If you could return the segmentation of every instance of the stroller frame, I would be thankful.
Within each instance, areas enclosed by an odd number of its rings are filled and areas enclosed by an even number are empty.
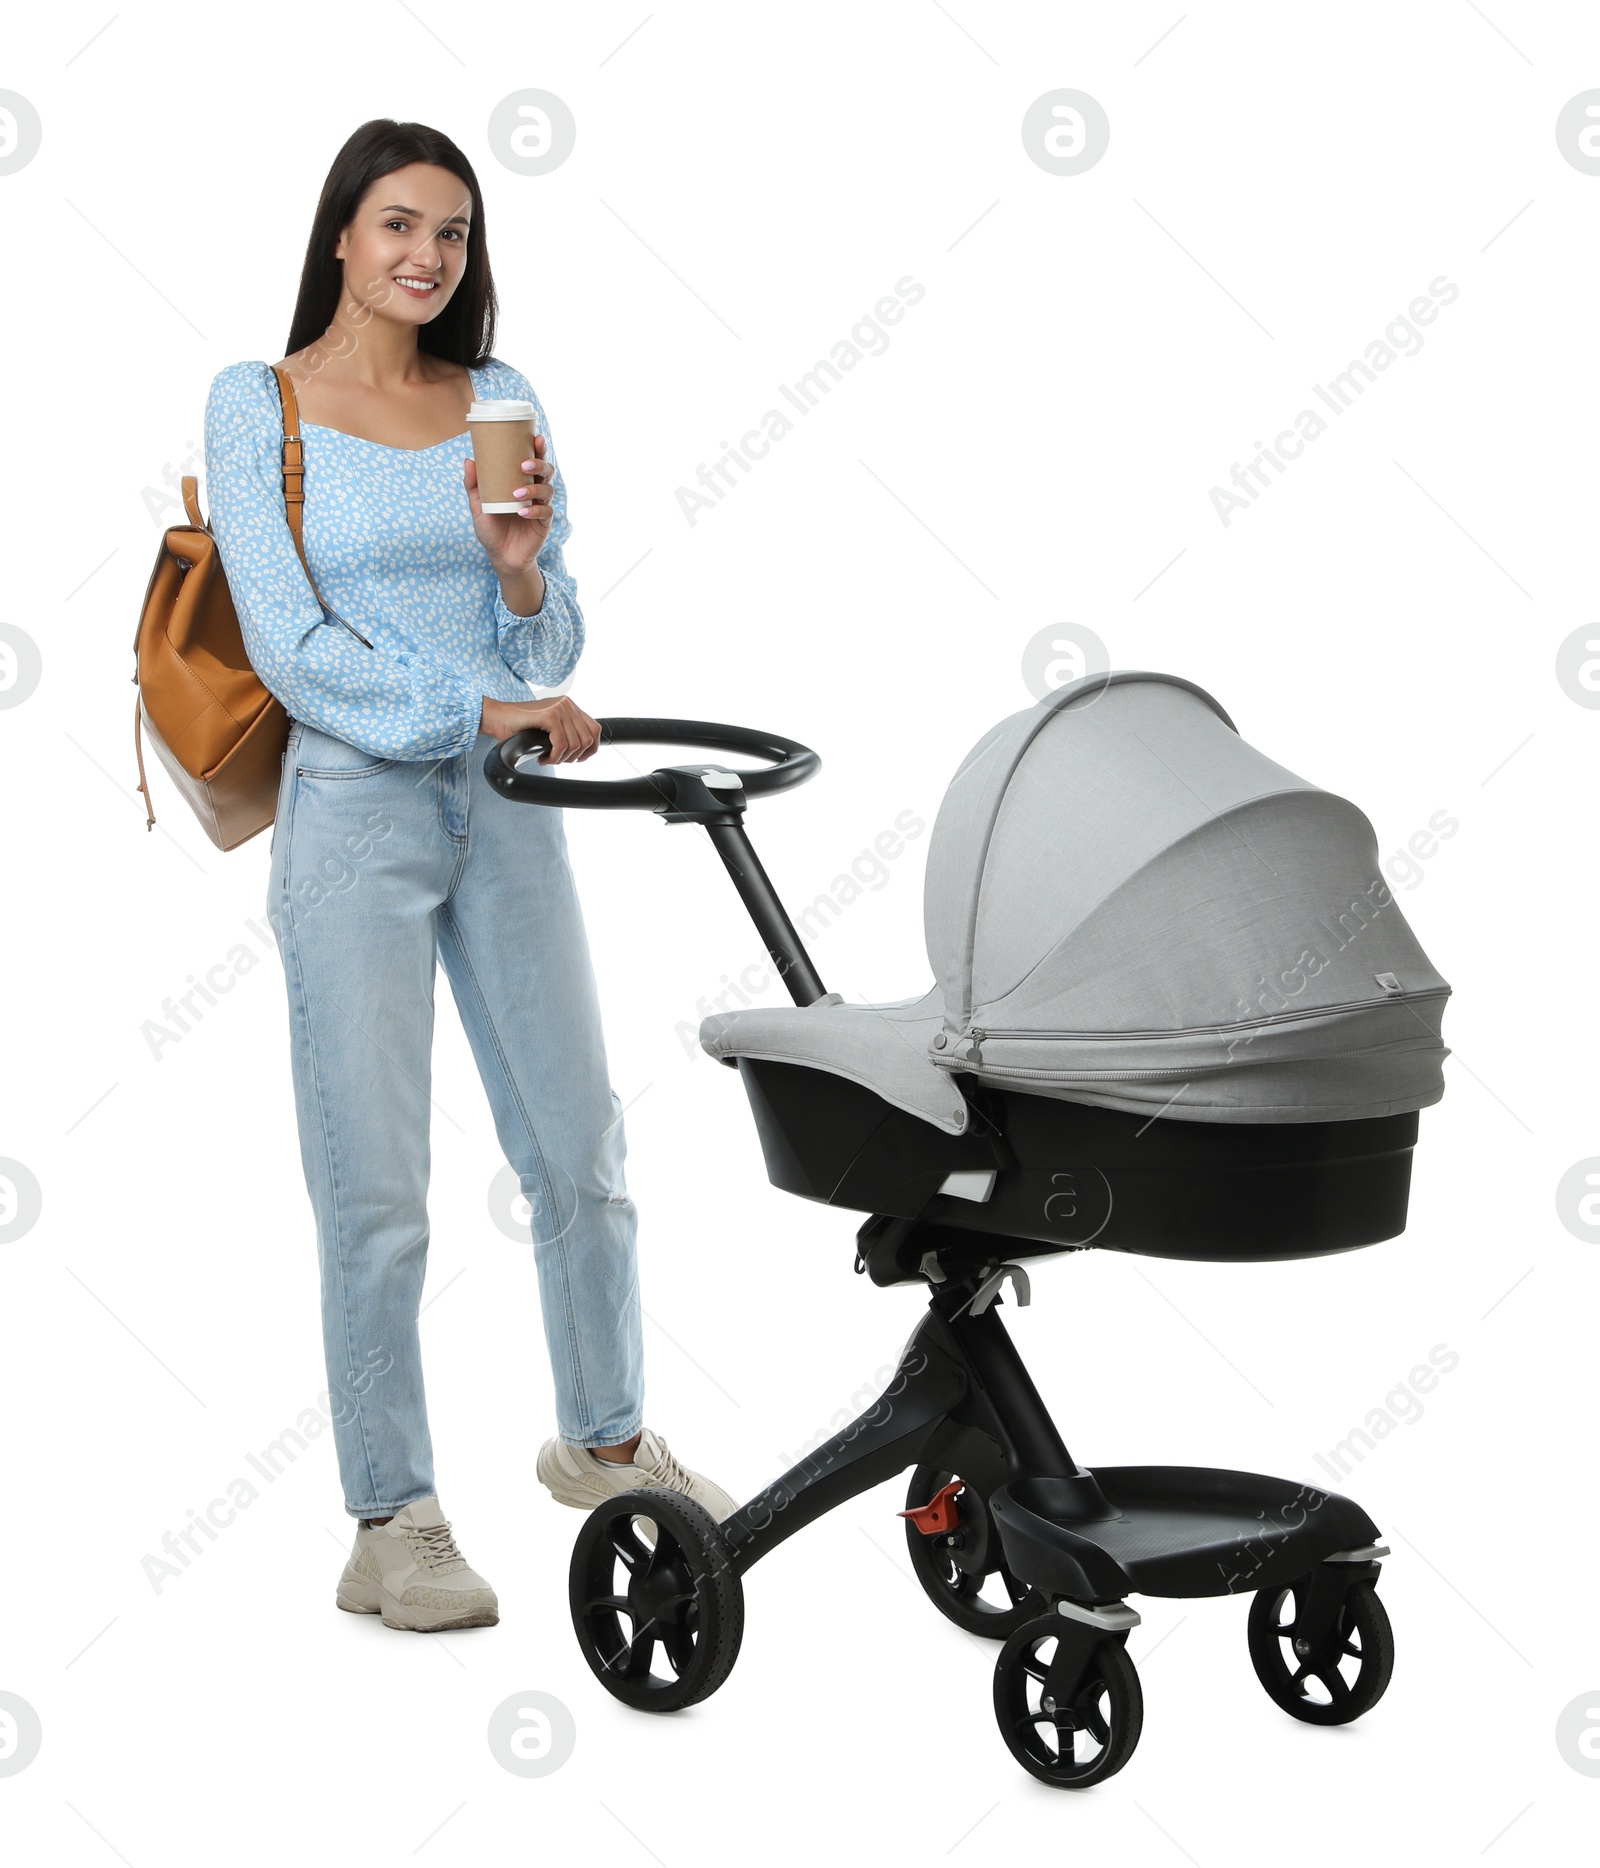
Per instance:
[[[993,1268],[938,1285],[885,1390],[871,1405],[722,1522],[720,1529],[740,1573],[816,1518],[907,1468],[931,1464],[957,1471],[997,1521],[1007,1569],[1046,1596],[1067,1598],[1083,1609],[1103,1609],[1132,1592],[1183,1598],[1249,1592],[1335,1561],[1343,1590],[1379,1574],[1377,1528],[1350,1500],[1306,1485],[1223,1469],[1164,1467],[1085,1469],[1068,1451],[998,1314],[1000,1285],[1009,1277],[1027,1290],[1023,1267],[997,1258]],[[958,1565],[978,1574],[994,1553],[933,1528],[922,1534],[950,1537]],[[1113,1554],[1160,1544],[1152,1556]],[[1297,1634],[1314,1633],[1311,1616]]]
[[[1387,1687],[1394,1652],[1386,1614],[1372,1589],[1387,1551],[1367,1514],[1345,1497],[1292,1481],[1224,1469],[1157,1466],[1085,1468],[1070,1454],[998,1313],[1008,1281],[1019,1304],[1030,1301],[1024,1258],[1088,1248],[1095,1238],[1061,1240],[1046,1229],[986,1232],[971,1204],[938,1196],[948,1162],[939,1154],[907,1171],[902,1129],[889,1139],[890,1172],[831,1202],[861,1208],[863,1187],[886,1186],[912,1210],[872,1212],[857,1231],[856,1269],[880,1284],[926,1282],[930,1300],[881,1395],[718,1525],[697,1502],[659,1487],[621,1493],[592,1510],[575,1541],[569,1581],[573,1622],[586,1661],[610,1694],[643,1711],[670,1712],[709,1696],[730,1674],[743,1633],[742,1575],[789,1537],[843,1503],[910,1468],[914,1470],[904,1512],[913,1567],[930,1600],[961,1627],[1004,1640],[992,1684],[1000,1734],[1024,1769],[1053,1787],[1082,1790],[1120,1770],[1138,1742],[1143,1700],[1125,1642],[1140,1619],[1127,1594],[1180,1598],[1250,1594],[1249,1653],[1261,1684],[1283,1710],[1310,1724],[1346,1723],[1371,1707]],[[718,767],[681,765],[612,786],[610,802],[705,826],[796,1005],[810,1005],[827,995],[743,828],[744,788]],[[1374,1242],[1402,1227],[1415,1115],[1328,1126],[1368,1131],[1351,1155],[1274,1161],[1291,1174],[1336,1166],[1358,1187],[1329,1236],[1285,1251],[1200,1251],[1193,1256],[1292,1256]],[[827,1072],[743,1057],[738,1060],[775,1183],[826,1201],[846,1183],[812,1186],[803,1140],[795,1150],[796,1083]],[[772,774],[741,774],[750,793],[809,777],[816,755],[773,736],[698,722],[611,721],[607,737],[686,741],[785,757]],[[542,735],[523,733],[492,750],[485,771],[502,794],[543,803],[603,803],[608,787],[520,773],[516,759],[541,747]],[[993,1104],[963,1083],[979,1132],[937,1148],[999,1148]],[[980,1606],[974,1595],[998,1572],[1011,1607]],[[829,1078],[823,1104],[850,1090],[921,1130],[870,1093]],[[1161,1250],[1149,1225],[1161,1210],[1147,1212],[1142,1250]],[[666,1651],[672,1675],[652,1671],[657,1645]]]

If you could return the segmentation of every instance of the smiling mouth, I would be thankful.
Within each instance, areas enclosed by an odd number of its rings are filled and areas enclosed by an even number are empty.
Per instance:
[[[410,296],[424,298],[431,295],[438,287],[439,282],[416,276],[396,276],[395,283]]]

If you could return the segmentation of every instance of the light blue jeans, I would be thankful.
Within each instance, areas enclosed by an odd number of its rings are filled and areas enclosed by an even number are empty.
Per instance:
[[[507,801],[482,776],[487,735],[471,751],[437,763],[384,761],[297,721],[291,727],[279,794],[267,905],[286,973],[299,1144],[316,1225],[326,1363],[346,1510],[355,1517],[385,1516],[436,1491],[417,1328],[428,1241],[429,1124],[435,957],[441,958],[493,1112],[500,1144],[532,1209],[531,1231],[561,1438],[586,1446],[623,1443],[641,1428],[643,1380],[634,1208],[625,1188],[622,1107],[609,1082],[597,994],[559,810]]]

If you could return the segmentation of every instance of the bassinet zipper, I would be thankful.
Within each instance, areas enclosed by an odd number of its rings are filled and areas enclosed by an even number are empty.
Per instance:
[[[1210,1035],[1224,1035],[1242,1031],[1265,1030],[1284,1023],[1348,1011],[1419,1002],[1449,996],[1449,988],[1388,995],[1380,999],[1368,999],[1298,1009],[1253,1020],[1158,1030],[1101,1031],[1097,1032],[1050,1029],[969,1027],[961,1034],[981,1044],[988,1039],[1063,1040],[1094,1042],[1113,1042],[1134,1039],[1163,1039]]]
[[[1103,1070],[1071,1071],[1067,1072],[1010,1066],[996,1066],[985,1064],[962,1064],[961,1060],[955,1060],[952,1068],[969,1068],[988,1078],[999,1076],[1059,1079],[1074,1081],[1105,1078],[1126,1082],[1193,1076],[1195,1067],[1166,1067],[1134,1072]]]
[[[971,1070],[987,1078],[1003,1076],[1030,1079],[1046,1079],[1062,1082],[1108,1079],[1121,1082],[1133,1082],[1212,1074],[1216,1066],[1200,1064],[1178,1067],[1162,1067],[1139,1071],[1099,1070],[1053,1070],[1030,1067],[999,1065],[956,1059],[946,1068]],[[1340,1061],[1350,1058],[1392,1053],[1394,1046],[1371,1046],[1338,1053]],[[1256,1060],[1242,1060],[1247,1067]],[[1231,1061],[1222,1068],[1235,1068]]]

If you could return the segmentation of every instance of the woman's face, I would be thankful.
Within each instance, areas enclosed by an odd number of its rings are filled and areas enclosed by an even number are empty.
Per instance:
[[[465,265],[472,197],[461,179],[445,168],[415,162],[386,174],[369,189],[336,246],[335,257],[343,260],[346,309],[358,307],[373,315],[417,327],[435,318],[457,286]]]

